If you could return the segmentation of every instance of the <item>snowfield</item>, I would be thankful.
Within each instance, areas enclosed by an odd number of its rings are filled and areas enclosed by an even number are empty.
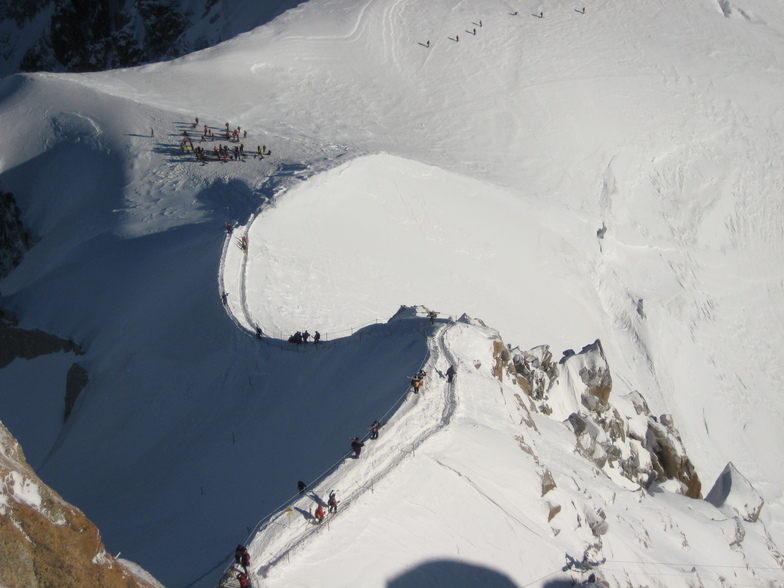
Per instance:
[[[20,75],[0,79],[0,189],[15,193],[28,227],[42,239],[0,286],[3,307],[16,311],[22,328],[43,329],[81,344],[90,381],[65,425],[59,422],[68,359],[18,360],[0,372],[0,415],[44,480],[96,522],[108,548],[138,562],[166,586],[216,586],[224,576],[236,544],[249,540],[253,586],[557,586],[593,573],[612,586],[784,586],[784,395],[784,159],[784,9],[776,0],[691,0],[677,4],[598,0],[588,5],[507,1],[309,0],[245,35],[172,62],[94,74]],[[499,381],[493,342],[524,351],[549,344],[555,360],[599,339],[612,375],[611,401],[632,434],[645,436],[633,399],[643,396],[653,416],[669,415],[706,495],[729,462],[746,482],[720,506],[682,496],[676,480],[641,488],[612,465],[598,466],[579,451],[569,411],[581,406],[582,384],[573,378],[554,383],[550,417],[506,373]],[[225,140],[200,141],[205,123],[219,137],[227,125],[243,129],[244,161],[217,162],[212,149]],[[381,435],[357,460],[346,457],[349,441],[383,416]],[[341,502],[337,514],[316,527],[310,513],[334,488]],[[205,166],[180,148],[184,133],[210,156]],[[324,336],[319,345],[286,343],[291,333],[307,330]],[[422,367],[427,373],[422,394],[407,393],[408,378]],[[756,520],[743,510],[759,497],[764,503]],[[449,364],[459,368],[453,387],[444,378]],[[311,484],[308,496],[295,495],[298,479]],[[546,469],[556,486],[542,495]],[[261,160],[253,155],[262,144],[272,153]]]

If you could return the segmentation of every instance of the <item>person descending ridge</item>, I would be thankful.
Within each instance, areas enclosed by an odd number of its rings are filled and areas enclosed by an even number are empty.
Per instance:
[[[315,514],[316,523],[319,524],[323,521],[325,514],[324,507],[320,504],[319,504],[316,509]]]
[[[359,439],[358,437],[353,437],[351,443],[351,447],[354,452],[354,458],[356,459],[360,457],[361,450],[364,445]]]
[[[235,562],[240,565],[242,557],[246,550],[245,546],[239,543],[235,550]]]
[[[240,588],[248,588],[249,586],[249,577],[247,573],[245,572],[241,572],[237,574],[237,578],[239,583]]]
[[[378,432],[381,425],[380,424],[378,420],[375,420],[369,428],[368,430],[371,432],[370,439],[374,440],[378,439]]]
[[[241,564],[244,569],[244,570],[247,575],[248,568],[250,564],[250,555],[246,548],[241,558]]]
[[[334,490],[330,492],[328,500],[328,513],[336,513],[337,509],[337,504],[340,502],[336,500],[336,496]]]

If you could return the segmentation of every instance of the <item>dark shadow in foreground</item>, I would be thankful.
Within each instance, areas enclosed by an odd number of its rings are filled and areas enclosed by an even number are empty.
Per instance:
[[[420,564],[388,582],[387,588],[474,588],[480,586],[484,588],[520,588],[509,577],[502,573],[482,566],[455,561],[443,560],[434,560]]]

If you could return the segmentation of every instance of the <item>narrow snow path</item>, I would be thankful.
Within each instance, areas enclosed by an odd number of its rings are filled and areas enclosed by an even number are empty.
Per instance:
[[[402,462],[412,456],[421,445],[449,424],[457,406],[457,396],[454,384],[447,384],[442,375],[455,360],[449,350],[448,337],[452,323],[439,325],[434,334],[428,341],[428,354],[422,365],[426,375],[422,391],[417,395],[408,392],[402,405],[384,425],[377,440],[367,442],[360,457],[356,460],[348,453],[334,472],[260,525],[248,545],[252,564],[252,577],[267,577],[275,567],[288,562],[317,534],[329,531],[330,524],[355,503]],[[331,490],[335,490],[339,500],[338,512],[327,516],[322,524],[316,524],[311,512],[317,503],[326,507],[326,498]],[[227,569],[220,586],[237,586],[236,570],[233,566]]]

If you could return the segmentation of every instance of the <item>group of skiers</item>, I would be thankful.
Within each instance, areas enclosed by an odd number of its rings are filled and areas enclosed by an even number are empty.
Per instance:
[[[226,129],[223,133],[222,138],[229,142],[240,143],[233,147],[221,144],[213,147],[213,153],[216,161],[225,163],[229,161],[244,161],[246,156],[244,145],[239,140],[247,138],[247,130],[242,130],[239,126],[232,130],[227,121]],[[206,164],[209,160],[208,156],[209,152],[200,146],[194,146],[193,140],[186,129],[179,144],[181,152],[188,153],[193,153],[199,162]],[[215,141],[216,137],[214,132],[208,125],[204,125],[199,143]],[[273,153],[264,145],[258,145],[254,154],[255,158],[263,159]],[[199,124],[198,116],[191,125],[192,132]]]
[[[300,344],[307,343],[311,336],[307,330],[303,332],[297,331],[293,335],[289,337],[288,342],[296,344]],[[316,330],[312,337],[314,343],[319,343],[321,339],[321,334]]]

